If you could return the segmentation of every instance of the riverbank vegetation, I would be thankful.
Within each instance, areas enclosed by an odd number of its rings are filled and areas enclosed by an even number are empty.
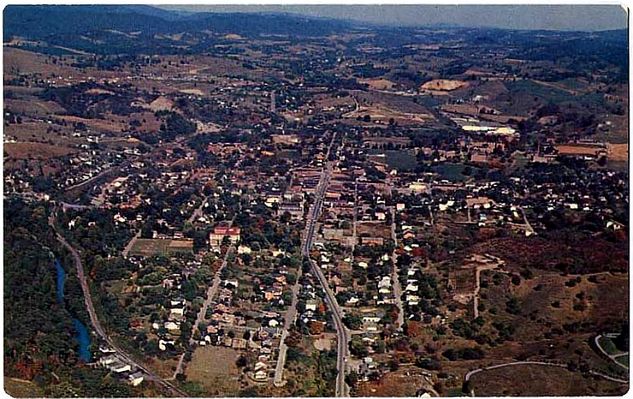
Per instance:
[[[106,376],[104,371],[87,367],[80,360],[73,318],[77,318],[89,326],[87,314],[83,305],[83,295],[69,254],[61,248],[48,224],[49,206],[43,203],[28,204],[20,200],[4,200],[4,359],[5,379],[12,378],[33,382],[41,394],[48,397],[73,396],[87,397],[94,396],[137,396],[127,384]],[[59,259],[67,274],[63,302],[59,302],[56,291],[56,273],[54,258]]]

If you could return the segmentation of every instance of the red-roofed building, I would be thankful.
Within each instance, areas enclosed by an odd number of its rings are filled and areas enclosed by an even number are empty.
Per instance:
[[[241,231],[239,227],[218,226],[214,228],[213,232],[211,232],[209,238],[210,246],[213,248],[218,248],[221,246],[224,236],[228,238],[230,243],[235,244],[240,241],[240,233]]]

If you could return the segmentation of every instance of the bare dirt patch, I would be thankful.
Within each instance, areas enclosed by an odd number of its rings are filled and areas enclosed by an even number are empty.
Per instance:
[[[169,99],[165,97],[161,96],[156,99],[150,103],[148,107],[154,112],[164,110],[169,110],[173,109],[173,102]]]
[[[608,144],[609,155],[609,159],[616,161],[628,161],[628,144]]]
[[[391,89],[394,87],[395,83],[389,80],[385,79],[358,79],[358,82],[362,84],[367,84],[371,89],[380,90],[384,90]]]
[[[440,79],[437,79],[424,83],[421,87],[422,90],[438,91],[452,91],[464,87],[468,86],[467,82],[456,80]]]

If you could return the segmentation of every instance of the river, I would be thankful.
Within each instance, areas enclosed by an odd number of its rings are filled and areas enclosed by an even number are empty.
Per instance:
[[[79,344],[79,351],[78,353],[81,360],[85,362],[90,362],[91,358],[90,348],[89,350],[90,342],[90,336],[87,328],[81,321],[76,318],[72,319],[76,332],[76,338]],[[63,304],[64,296],[64,287],[66,276],[65,271],[58,259],[55,259],[56,277],[57,298],[58,302]]]

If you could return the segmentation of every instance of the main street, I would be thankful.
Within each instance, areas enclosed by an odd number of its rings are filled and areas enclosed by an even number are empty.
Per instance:
[[[393,264],[392,273],[393,292],[395,303],[398,309],[397,326],[400,331],[403,328],[404,322],[404,309],[402,301],[402,289],[399,277],[398,258],[396,250],[397,246],[396,221],[395,205],[391,205],[391,234],[394,246],[391,255],[391,259]]]
[[[55,223],[56,210],[54,210],[49,218],[49,225],[55,230],[57,240],[71,253],[77,272],[78,277],[84,296],[85,305],[93,328],[99,337],[115,350],[119,358],[142,371],[146,374],[148,380],[151,380],[170,392],[175,396],[187,397],[188,395],[169,382],[154,373],[136,361],[127,353],[120,348],[106,332],[99,320],[95,311],[90,291],[79,252],[58,232]]]
[[[343,314],[325,277],[314,261],[310,259],[312,271],[317,277],[326,294],[326,303],[331,310],[337,334],[337,367],[338,371],[335,390],[335,397],[348,396],[348,387],[345,382],[346,366],[348,356],[349,332],[342,322]],[[318,220],[335,162],[329,160],[336,137],[335,132],[326,152],[326,164],[322,171],[320,179],[315,192],[315,200],[308,212],[301,252],[302,256],[309,258]],[[296,317],[296,306],[299,283],[297,278],[297,283],[293,288],[293,298],[291,306],[286,315],[280,345],[277,365],[275,370],[274,383],[278,386],[283,385],[283,372],[285,364],[287,347],[285,343],[288,329]]]
[[[348,330],[343,323],[343,313],[327,280],[322,271],[314,261],[310,259],[311,268],[313,272],[318,279],[326,295],[326,303],[331,311],[337,335],[337,367],[338,371],[335,389],[335,396],[342,397],[349,395],[349,389],[345,381],[346,371],[346,365],[349,357],[348,350],[350,335]],[[305,256],[310,257],[309,253],[316,228],[317,222],[332,172],[334,161],[328,161],[324,170],[324,174],[318,186],[314,205],[308,216],[307,227],[307,234],[302,251]]]

